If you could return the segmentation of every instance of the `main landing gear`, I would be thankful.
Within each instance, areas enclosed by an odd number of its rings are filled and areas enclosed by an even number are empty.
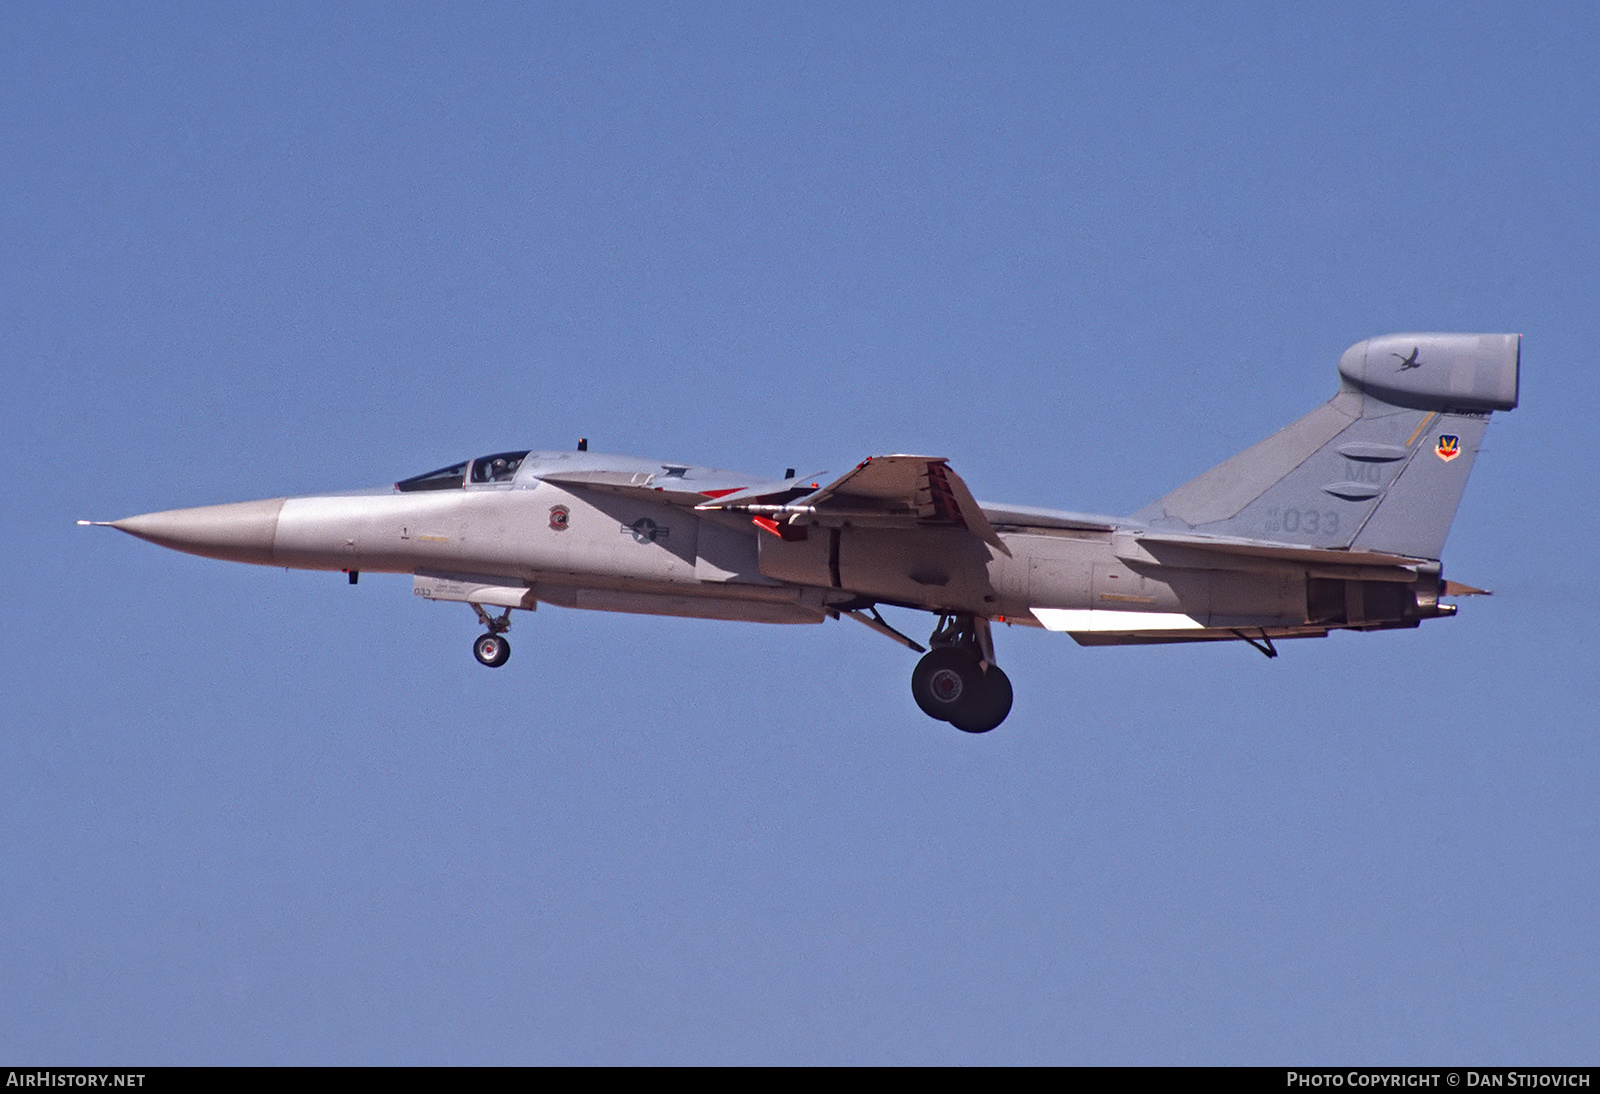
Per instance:
[[[483,665],[496,668],[506,664],[511,652],[509,643],[503,633],[510,628],[510,607],[497,617],[489,616],[478,603],[470,603],[479,619],[488,629],[488,633],[478,636],[473,645],[474,656]]]
[[[963,614],[943,616],[929,643],[932,648],[918,663],[912,675],[912,692],[917,705],[932,718],[947,721],[964,732],[983,733],[998,727],[1008,714],[1014,697],[1009,678],[994,662],[988,620]]]

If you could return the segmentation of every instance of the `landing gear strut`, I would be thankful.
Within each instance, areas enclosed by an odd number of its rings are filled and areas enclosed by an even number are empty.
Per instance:
[[[918,663],[912,675],[912,693],[920,709],[933,718],[950,722],[956,728],[969,733],[983,733],[998,727],[1008,714],[1014,697],[1008,676],[994,663],[988,620],[964,614],[944,615],[929,642],[932,649]]]
[[[472,607],[488,632],[478,637],[473,645],[474,656],[482,664],[488,667],[500,667],[508,661],[511,651],[509,643],[503,636],[510,627],[510,607],[497,617],[489,616],[478,603],[470,603]]]

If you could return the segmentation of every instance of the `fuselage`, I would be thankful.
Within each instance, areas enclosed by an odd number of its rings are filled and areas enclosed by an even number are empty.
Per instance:
[[[283,498],[149,514],[114,522],[119,529],[168,547],[214,558],[297,569],[416,574],[418,595],[530,608],[540,601],[570,607],[769,622],[820,622],[839,609],[881,603],[1093,635],[1097,632],[1220,632],[1267,629],[1280,636],[1321,633],[1330,625],[1408,625],[1437,603],[1437,573],[1374,582],[1284,560],[1169,549],[1159,558],[1139,542],[1139,523],[987,505],[1002,550],[957,527],[877,527],[869,520],[769,530],[743,512],[699,511],[686,502],[762,488],[759,476],[586,452],[517,452],[514,474],[473,476],[480,460],[374,490]]]

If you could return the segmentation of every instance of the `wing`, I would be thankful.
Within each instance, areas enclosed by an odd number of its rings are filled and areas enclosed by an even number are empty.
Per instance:
[[[966,530],[1008,557],[1010,553],[963,481],[942,458],[898,454],[870,457],[836,480],[786,499],[749,490],[705,501],[696,509],[749,512],[766,530],[780,533],[781,526],[867,527],[896,528],[952,527]]]
[[[692,507],[711,498],[735,495],[754,495],[764,497],[789,491],[797,480],[778,481],[749,487],[750,477],[732,480],[722,473],[712,473],[705,478],[686,479],[682,476],[642,470],[584,469],[555,471],[538,476],[543,481],[567,487],[577,487],[644,500]]]
[[[1072,530],[1076,531],[1115,532],[1127,521],[1118,518],[1015,505],[980,502],[981,508],[992,524],[997,525],[1009,531],[1025,532],[1043,530]]]

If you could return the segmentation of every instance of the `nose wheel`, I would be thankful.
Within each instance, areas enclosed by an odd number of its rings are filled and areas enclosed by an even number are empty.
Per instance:
[[[509,658],[511,651],[509,643],[503,633],[510,628],[510,609],[508,608],[499,617],[491,616],[479,605],[474,602],[471,606],[488,631],[476,639],[473,645],[473,655],[484,666],[497,668],[504,665]]]
[[[488,667],[499,667],[505,664],[509,658],[511,650],[508,640],[501,635],[490,633],[478,636],[473,645],[473,652],[476,659],[482,664]]]

